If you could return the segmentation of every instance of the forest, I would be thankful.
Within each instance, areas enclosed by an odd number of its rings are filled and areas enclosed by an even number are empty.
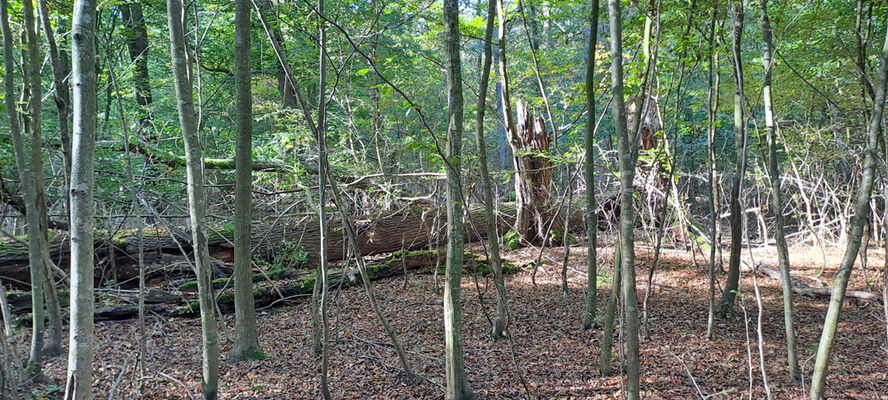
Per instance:
[[[888,3],[874,0],[107,0],[0,0],[2,35],[0,157],[0,399],[513,399],[888,399],[888,137],[884,110],[888,85]]]

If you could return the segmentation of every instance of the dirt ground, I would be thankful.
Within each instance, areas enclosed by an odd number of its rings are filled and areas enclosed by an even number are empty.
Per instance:
[[[521,376],[535,399],[562,399],[621,398],[621,376],[600,377],[598,369],[602,330],[579,331],[585,284],[585,249],[577,246],[570,248],[568,302],[561,300],[561,247],[546,251],[533,286],[529,270],[507,277],[513,348],[508,341],[492,342],[488,335],[494,292],[487,277],[464,277],[462,288],[463,331],[468,381],[480,399],[516,399],[525,397]],[[717,318],[714,340],[706,340],[708,285],[706,261],[683,250],[664,250],[650,299],[649,336],[641,344],[642,398],[669,399],[714,398],[764,398],[755,326],[757,310],[750,273],[744,272],[741,284],[742,302],[749,319],[748,330],[739,306],[736,318]],[[444,355],[441,295],[436,295],[432,274],[413,274],[374,283],[378,298],[407,351],[410,364],[422,377],[419,383],[404,378],[396,355],[360,288],[338,289],[331,301],[331,327],[330,386],[335,399],[437,399],[443,397]],[[199,320],[149,318],[148,359],[142,397],[139,393],[137,359],[139,327],[135,321],[97,324],[98,341],[95,368],[97,398],[108,398],[112,389],[116,399],[198,399],[201,369]],[[319,399],[319,358],[312,354],[309,302],[300,298],[285,307],[259,311],[260,341],[268,360],[221,366],[220,399]],[[847,301],[831,359],[827,391],[828,398],[859,399],[888,399],[888,354],[884,321],[880,303]],[[805,397],[803,383],[792,383],[787,374],[780,282],[758,275],[764,307],[762,316],[766,370],[772,393],[778,399]],[[826,309],[827,298],[795,297],[795,305],[800,359],[807,384]],[[815,276],[822,263],[818,248],[792,247],[791,258],[794,276]],[[599,310],[603,310],[611,288],[612,248],[600,247]],[[639,299],[643,298],[652,251],[639,245],[637,274]],[[867,274],[875,290],[881,285],[884,252],[870,251]],[[828,264],[820,279],[830,285],[843,251],[837,248],[827,250]],[[47,361],[47,375],[57,382],[64,382],[65,356]],[[224,358],[233,334],[233,316],[227,315],[220,336]],[[755,261],[776,267],[774,248],[754,249]],[[526,248],[507,253],[506,258],[514,262],[538,258],[536,249]],[[850,288],[861,290],[866,286],[858,264]]]

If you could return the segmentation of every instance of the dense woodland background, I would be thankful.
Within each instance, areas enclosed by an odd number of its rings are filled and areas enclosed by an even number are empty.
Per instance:
[[[0,272],[4,328],[0,337],[0,398],[430,398],[713,398],[888,398],[888,138],[883,111],[888,68],[888,9],[880,1],[656,0],[534,0],[190,1],[2,0],[4,102],[0,107]]]

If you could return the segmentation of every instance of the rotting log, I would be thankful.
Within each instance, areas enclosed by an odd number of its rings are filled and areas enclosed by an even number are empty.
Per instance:
[[[258,279],[254,287],[254,295],[257,308],[266,308],[280,306],[292,301],[311,296],[315,281],[314,275],[303,272],[300,276],[285,275],[277,276],[283,280],[266,280]],[[443,265],[444,253],[435,251],[398,251],[388,256],[373,262],[367,266],[370,279],[375,280],[400,276],[407,272],[432,272],[436,265]],[[193,317],[199,315],[195,294],[185,291],[174,293],[151,289],[146,297],[147,311],[162,316]],[[133,299],[119,300],[129,294],[135,297],[135,293],[123,292],[114,295],[121,304],[111,305],[98,309],[95,314],[95,321],[116,321],[137,318],[138,310]],[[331,269],[329,277],[331,287],[360,285],[358,271],[353,268],[341,269]],[[491,272],[485,256],[469,253],[465,253],[465,272],[486,275]],[[10,303],[15,314],[22,314],[30,311],[30,295],[26,293],[10,294]],[[234,313],[233,289],[229,284],[224,291],[217,293],[217,304],[223,313]],[[518,271],[519,267],[506,263],[502,266],[504,273],[513,273]]]
[[[405,250],[427,249],[437,235],[443,243],[446,225],[434,226],[434,209],[416,206],[399,213],[371,220],[363,219],[354,222],[362,255],[371,256]],[[132,281],[138,276],[137,264],[138,244],[136,231],[124,230],[111,235],[96,233],[96,281],[101,283],[114,278],[116,282]],[[275,226],[258,226],[253,229],[254,254],[268,258],[286,241],[302,246],[309,256],[306,267],[314,268],[319,244],[319,233],[316,221],[308,220],[297,223],[278,222]],[[191,246],[188,232],[170,233],[160,228],[143,230],[144,258],[150,270],[177,268],[180,273],[189,273],[187,262],[182,259],[182,250],[190,254]],[[27,247],[11,240],[0,241],[0,278],[24,289],[29,281]],[[229,224],[209,230],[210,257],[224,263],[233,261],[233,229]],[[471,207],[466,225],[465,241],[475,241],[488,235],[481,207]],[[346,255],[340,219],[331,221],[331,234],[328,257],[331,262],[341,261]],[[66,235],[60,233],[52,236],[50,242],[52,260],[64,270],[68,268],[69,247]],[[516,207],[514,203],[503,203],[499,207],[500,232],[506,232],[513,223]],[[571,209],[570,221],[572,230],[581,232],[583,208],[578,201]],[[114,263],[108,261],[110,253],[115,257]],[[115,251],[108,251],[111,245]]]

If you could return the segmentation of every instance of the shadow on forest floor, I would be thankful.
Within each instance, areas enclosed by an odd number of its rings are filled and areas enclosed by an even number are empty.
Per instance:
[[[689,252],[669,250],[662,254],[650,303],[650,337],[642,340],[642,398],[684,399],[711,395],[715,398],[747,398],[750,384],[748,349],[752,352],[752,398],[764,398],[755,334],[756,309],[750,274],[746,273],[740,285],[749,319],[749,341],[742,316],[716,319],[715,340],[705,339],[708,295],[707,265],[698,257],[696,267]],[[441,297],[435,294],[432,274],[413,274],[376,282],[377,295],[408,353],[413,369],[428,379],[419,385],[403,379],[397,359],[359,287],[336,291],[331,304],[331,387],[335,399],[435,399],[443,397],[444,354]],[[538,398],[620,398],[621,377],[601,377],[597,371],[602,329],[579,332],[585,288],[585,249],[573,246],[569,264],[569,302],[562,301],[560,272],[564,248],[548,250],[536,277],[537,286],[532,285],[529,270],[507,277],[515,355],[532,393]],[[220,399],[319,399],[318,359],[312,354],[309,302],[297,301],[288,306],[259,313],[260,342],[269,360],[221,366]],[[879,304],[847,302],[830,366],[827,394],[835,398],[888,399],[888,358],[884,350],[884,322]],[[493,313],[493,288],[485,277],[464,277],[462,295],[466,367],[470,385],[480,399],[525,397],[507,340],[493,343],[488,338],[489,323],[484,313]],[[145,382],[145,398],[187,399],[186,389],[197,395],[200,378],[200,328],[198,319],[164,319],[152,317],[148,326],[150,355]],[[98,398],[104,398],[117,381],[116,398],[138,398],[137,322],[97,323],[98,344],[95,377]],[[766,367],[774,398],[804,398],[802,385],[790,381],[786,373],[781,291],[778,281],[759,277],[765,311],[762,315]],[[806,372],[811,369],[826,306],[826,298],[795,297],[800,359]],[[793,272],[812,276],[820,266],[819,252],[805,248],[792,248]],[[600,248],[599,311],[604,309],[610,289],[612,249]],[[638,298],[643,298],[651,251],[638,249]],[[57,382],[64,380],[64,358],[49,360],[46,373]],[[233,316],[227,316],[220,336],[225,354],[233,337]],[[830,283],[841,255],[840,250],[829,250],[830,264],[820,278]],[[511,261],[536,259],[536,250],[525,248],[506,254]],[[773,249],[757,249],[756,261],[775,266]],[[882,267],[881,254],[870,255],[870,278]],[[859,266],[855,271],[851,289],[864,287]]]

